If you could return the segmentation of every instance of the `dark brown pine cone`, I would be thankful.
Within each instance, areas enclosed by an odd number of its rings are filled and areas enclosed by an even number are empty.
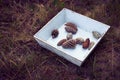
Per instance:
[[[67,41],[67,39],[63,39],[59,41],[57,45],[57,46],[61,46],[63,43]]]
[[[52,38],[56,38],[58,36],[59,32],[57,29],[54,29],[51,34],[52,36]]]
[[[75,34],[76,34],[76,33],[78,30],[76,25],[70,22],[69,22],[64,25],[66,25],[65,30],[70,33]]]
[[[70,39],[68,40],[62,44],[62,47],[65,48],[75,48],[76,44],[76,41],[72,39]]]
[[[87,49],[89,47],[90,41],[88,37],[83,43],[82,45],[84,49]]]

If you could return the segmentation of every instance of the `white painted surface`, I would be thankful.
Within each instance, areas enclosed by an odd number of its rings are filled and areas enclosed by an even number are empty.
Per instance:
[[[99,42],[105,34],[110,27],[110,26],[107,25],[100,22],[96,21],[92,19],[77,13],[65,8],[61,11],[52,19],[40,30],[34,35],[35,38],[39,44],[43,47],[52,51],[53,52],[54,52],[58,55],[63,57],[69,61],[79,66],[81,65],[81,64],[86,58]],[[95,44],[93,48],[90,49],[92,50],[84,49],[83,49],[81,45],[77,45],[75,49],[63,49],[62,47],[58,46],[57,45],[58,41],[59,41],[64,38],[66,38],[67,33],[64,28],[66,26],[63,24],[67,22],[71,22],[75,23],[78,27],[78,31],[74,36],[73,34],[73,39],[78,38],[76,37],[81,37],[85,39],[88,38],[90,38],[90,40],[95,42]],[[97,31],[100,32],[103,36],[99,39],[98,40],[93,37],[91,32],[93,31]],[[58,29],[59,31],[60,32],[58,37],[54,39],[52,39],[51,34],[51,33],[53,29]]]

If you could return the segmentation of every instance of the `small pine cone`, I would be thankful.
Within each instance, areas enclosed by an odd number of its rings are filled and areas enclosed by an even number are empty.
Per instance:
[[[88,37],[83,43],[82,45],[84,49],[87,49],[89,47],[90,41]]]
[[[58,36],[59,32],[57,29],[54,29],[51,34],[52,36],[52,38],[56,38]]]
[[[88,48],[89,51],[92,47],[93,47],[95,43],[93,42],[94,41],[90,42],[90,44]]]
[[[73,48],[74,49],[76,45],[76,41],[72,39],[68,40],[62,44],[62,47],[65,48]]]
[[[76,44],[80,44],[81,45],[84,41],[84,39],[80,37],[78,38],[76,38]]]
[[[92,31],[92,33],[94,37],[94,38],[98,39],[102,36],[99,32],[95,31]]]
[[[66,25],[65,30],[70,33],[75,34],[76,34],[76,33],[78,30],[76,25],[70,22],[69,22],[64,25]]]
[[[63,39],[58,42],[57,46],[61,46],[61,45],[68,40],[65,39]]]
[[[68,39],[66,40],[72,39],[73,36],[72,33],[68,33],[66,37]]]

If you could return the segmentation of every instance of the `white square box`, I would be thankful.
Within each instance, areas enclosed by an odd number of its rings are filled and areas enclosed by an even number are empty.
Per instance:
[[[40,30],[34,35],[34,37],[36,40],[40,45],[41,46],[55,53],[60,56],[77,65],[80,66],[91,52],[100,41],[103,37],[110,27],[110,26],[97,21],[82,15],[68,9],[65,8],[63,9],[54,17]],[[67,22],[72,22],[76,24],[78,29],[78,32],[72,37],[74,38],[81,37],[85,39],[88,38],[91,40],[89,41],[94,41],[95,43],[95,44],[90,50],[86,49],[83,49],[81,45],[77,45],[75,49],[65,49],[60,46],[57,46],[57,43],[62,39],[66,38],[66,35],[67,33],[64,28],[65,26],[64,24]],[[52,38],[51,33],[54,29],[58,29],[59,30],[59,34],[57,38],[53,39]],[[95,39],[92,34],[92,31],[97,31],[102,34],[102,37],[98,39]]]

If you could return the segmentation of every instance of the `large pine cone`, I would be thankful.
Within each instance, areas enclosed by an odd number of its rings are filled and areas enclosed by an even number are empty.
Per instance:
[[[75,34],[76,34],[76,33],[78,30],[76,25],[70,22],[69,22],[64,25],[66,25],[65,30],[70,33]]]
[[[57,46],[61,46],[63,43],[67,41],[67,39],[63,39],[59,41],[57,45]]]
[[[62,44],[62,47],[65,48],[75,48],[76,44],[76,41],[72,39],[70,39],[68,40]]]

